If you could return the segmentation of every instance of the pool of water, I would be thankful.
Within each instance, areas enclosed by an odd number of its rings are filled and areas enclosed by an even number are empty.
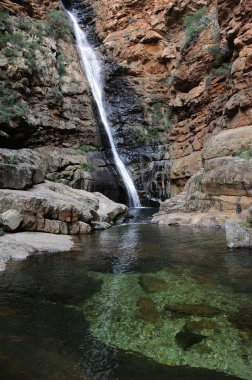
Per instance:
[[[252,252],[248,250],[227,250],[223,230],[201,230],[178,227],[165,227],[143,223],[139,224],[132,223],[82,237],[78,242],[78,246],[73,252],[52,255],[48,254],[30,257],[24,261],[8,263],[6,271],[0,275],[0,379],[7,380],[69,380],[86,379],[90,380],[123,379],[188,379],[252,379]]]

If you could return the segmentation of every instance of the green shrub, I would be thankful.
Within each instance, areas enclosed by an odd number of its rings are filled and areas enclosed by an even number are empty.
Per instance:
[[[219,67],[212,70],[213,75],[218,77],[222,77],[222,76],[226,77],[226,78],[230,76],[231,70],[231,64],[229,63],[224,63],[223,65]]]
[[[62,98],[62,94],[60,90],[59,86],[55,86],[50,88],[47,94],[47,98],[50,100],[54,99],[54,103],[60,101]]]
[[[217,65],[221,64],[223,60],[222,50],[220,46],[218,45],[214,45],[207,48],[208,53],[214,58],[214,63]]]
[[[96,151],[97,150],[96,147],[89,145],[80,145],[78,149],[80,151],[85,153],[93,151]]]
[[[13,64],[17,55],[17,53],[15,49],[10,47],[5,47],[2,51],[3,55],[7,58],[9,63],[12,64]]]
[[[71,41],[72,37],[71,31],[66,17],[64,12],[62,11],[56,10],[52,10],[47,13],[47,22],[45,26],[47,32],[51,35],[56,39],[62,39],[66,41]]]
[[[66,56],[62,54],[61,53],[58,57],[58,62],[57,60],[58,66],[58,72],[60,76],[64,76],[66,73],[66,67],[68,63],[68,60]]]
[[[10,64],[13,64],[19,52],[22,51],[25,58],[25,63],[34,70],[36,70],[37,66],[35,54],[36,50],[42,50],[38,42],[36,41],[30,41],[24,37],[22,33],[16,33],[12,34],[10,33],[6,33],[0,36],[0,47],[3,53],[8,60]]]
[[[28,111],[26,105],[19,103],[16,104],[12,106],[10,106],[2,105],[0,102],[0,121],[3,122],[7,122],[16,117],[24,117],[27,115]]]
[[[148,143],[163,142],[164,138],[163,137],[162,132],[160,132],[158,128],[153,127],[149,129],[148,132],[147,137],[148,135]]]
[[[249,222],[244,220],[239,222],[239,223],[245,227],[248,228],[252,228],[252,224]]]
[[[0,29],[3,29],[1,30],[8,28],[8,27],[9,12],[8,11],[2,8],[0,8]]]
[[[206,13],[207,12],[207,8],[208,7],[204,6],[202,7],[193,13],[186,16],[183,23],[184,28],[186,29],[192,25],[193,24],[200,22],[203,17]]]
[[[18,159],[14,156],[15,157],[10,157],[7,159],[7,163],[13,165],[18,165],[19,163]]]
[[[151,127],[147,129],[140,125],[136,126],[129,126],[131,132],[131,136],[133,144],[138,146],[143,145],[147,145],[156,143],[160,141],[161,143],[163,140],[163,135],[161,131],[157,128],[155,127]]]
[[[27,32],[31,31],[31,27],[32,28],[30,23],[28,19],[29,18],[24,17],[20,17],[19,20],[19,25],[18,25],[20,29],[26,32]]]
[[[130,133],[133,144],[138,146],[147,144],[148,140],[147,131],[143,126],[139,125],[135,126],[129,126],[130,130]]]
[[[20,33],[13,33],[5,32],[7,33],[0,34],[0,49],[2,49],[7,46],[8,43],[14,46],[17,50],[21,50],[22,49],[27,45],[27,41],[24,36]]]
[[[23,117],[27,115],[28,111],[27,107],[23,102],[18,99],[18,95],[14,90],[10,90],[5,82],[0,83],[0,120],[3,122],[7,122],[13,118],[16,117]]]
[[[242,159],[248,160],[252,157],[252,153],[249,151],[241,151],[243,152],[235,153],[234,156]]]
[[[194,42],[198,37],[200,33],[203,29],[207,28],[211,20],[211,18],[210,17],[206,15],[207,11],[207,7],[203,5],[203,7],[199,9],[195,12],[194,13],[187,16],[184,20],[183,25],[186,35],[186,39],[182,48],[183,50],[188,48],[192,42]]]
[[[0,237],[2,237],[5,233],[3,228],[0,228]]]
[[[97,168],[96,166],[91,163],[82,163],[81,166],[82,169],[86,171],[91,172],[95,171]]]
[[[226,80],[230,80],[231,68],[231,64],[227,63],[226,63],[221,66],[217,68],[212,69],[208,76],[206,77],[205,86],[206,90],[210,86],[211,82],[214,77],[225,77]]]
[[[50,173],[52,174],[47,175],[47,179],[52,182],[57,182],[57,177],[55,173]]]

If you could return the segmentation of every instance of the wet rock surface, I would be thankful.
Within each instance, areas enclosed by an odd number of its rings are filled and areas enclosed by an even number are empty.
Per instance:
[[[206,339],[207,338],[203,335],[199,334],[189,331],[182,331],[178,333],[175,338],[178,345],[184,350],[190,349],[190,348]]]
[[[156,148],[158,144],[163,159],[156,161],[155,155],[150,157],[152,165],[148,164],[148,172],[155,161],[160,170],[158,175],[144,180],[147,185],[143,190],[155,197],[172,197],[183,190],[187,181],[204,168],[202,177],[198,182],[196,191],[189,193],[190,198],[183,212],[201,212],[213,206],[213,210],[223,226],[225,218],[219,218],[218,211],[228,211],[231,220],[235,215],[237,207],[244,210],[251,201],[250,157],[251,153],[251,60],[251,40],[249,30],[252,9],[250,3],[245,6],[245,1],[235,3],[225,0],[217,2],[207,0],[200,3],[187,1],[183,2],[158,0],[154,4],[146,2],[132,2],[102,0],[94,4],[89,1],[94,16],[96,32],[103,43],[109,59],[117,62],[119,67],[116,72],[117,83],[127,80],[144,109],[144,120],[140,118],[138,124],[124,126],[125,132],[116,131],[119,137],[123,135],[122,152],[131,160],[134,176],[140,188],[143,180],[138,178],[142,168],[127,152],[127,134],[133,144],[144,146],[150,135],[155,135],[154,141],[149,140],[147,144]],[[112,102],[117,93],[116,85],[108,91]],[[122,108],[131,107],[121,100]],[[248,198],[240,203],[239,196]],[[240,185],[245,177],[244,186]],[[180,200],[175,198],[174,203]]]
[[[139,280],[140,285],[144,291],[145,291],[148,293],[156,292],[160,292],[166,290],[168,286],[166,282],[164,280],[156,278],[152,276],[148,275],[142,275]]]
[[[202,304],[201,305],[193,304],[189,305],[185,304],[173,304],[175,305],[169,304],[171,305],[166,305],[165,310],[176,316],[187,316],[185,315],[192,316],[211,317],[219,314],[222,312],[217,308],[215,308],[208,305]]]
[[[146,322],[157,323],[160,319],[160,313],[158,312],[156,307],[153,301],[149,298],[140,298],[137,302],[137,304],[139,308],[138,318],[139,318]]]
[[[250,308],[245,308],[238,311],[238,312],[228,317],[229,322],[237,328],[242,331],[243,331],[251,337],[252,337],[252,309]]]

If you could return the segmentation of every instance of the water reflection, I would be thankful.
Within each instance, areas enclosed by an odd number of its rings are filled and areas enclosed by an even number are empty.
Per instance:
[[[127,350],[138,351],[145,347],[145,355],[158,353],[160,359],[165,358],[168,349],[174,345],[176,333],[182,329],[185,322],[182,318],[170,321],[163,312],[168,301],[214,303],[227,313],[215,317],[218,328],[212,335],[207,330],[210,348],[222,353],[215,358],[222,357],[215,367],[221,369],[230,357],[231,349],[233,365],[238,359],[244,373],[250,359],[247,351],[249,320],[243,318],[237,324],[236,315],[240,316],[237,306],[241,305],[241,311],[245,310],[243,299],[251,299],[252,257],[248,250],[233,251],[227,250],[223,232],[142,224],[131,224],[117,227],[88,236],[81,237],[78,249],[70,253],[32,257],[23,262],[9,263],[7,271],[0,277],[0,379],[72,380],[149,379],[154,378],[175,380],[187,378],[192,380],[223,379],[227,376],[206,370],[185,367],[186,360],[204,364],[204,356],[212,353],[185,352],[176,347],[167,360],[168,367],[134,354],[130,356]],[[139,309],[137,305],[139,297],[150,298],[160,315],[160,325],[151,324],[139,319]],[[166,281],[168,285],[167,292],[145,294],[138,279],[145,274]],[[92,313],[91,326],[84,317],[88,310]],[[123,344],[127,351],[111,347],[117,343]],[[93,322],[101,334],[100,339],[92,327]],[[225,315],[231,315],[230,321],[236,325],[229,324]],[[188,317],[195,322],[199,317]],[[242,343],[235,347],[240,338]],[[112,344],[106,344],[109,338]],[[208,349],[203,345],[202,350]]]

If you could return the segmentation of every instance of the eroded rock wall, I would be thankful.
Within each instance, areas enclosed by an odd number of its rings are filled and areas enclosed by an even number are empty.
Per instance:
[[[146,0],[113,0],[98,0],[90,2],[95,18],[96,32],[105,49],[107,56],[118,63],[120,68],[118,73],[133,89],[142,108],[144,118],[131,125],[124,124],[124,148],[138,154],[141,159],[132,162],[136,179],[141,183],[141,174],[149,191],[153,188],[154,195],[158,181],[165,189],[162,194],[176,195],[182,191],[189,178],[203,169],[203,179],[197,192],[206,194],[211,199],[216,196],[232,196],[236,197],[232,207],[238,209],[240,192],[237,188],[243,186],[242,196],[251,197],[250,175],[251,139],[246,144],[244,135],[238,148],[225,134],[220,154],[215,152],[215,145],[212,149],[211,157],[207,157],[202,151],[212,137],[227,130],[252,126],[252,73],[252,37],[251,33],[252,1],[204,0],[199,1],[157,0],[151,2]],[[151,175],[151,165],[156,172],[160,169],[159,177],[155,184]],[[239,185],[238,173],[243,173],[246,178],[246,185]],[[218,162],[211,161],[216,157],[221,157]],[[145,154],[147,150],[146,145],[152,153]],[[159,157],[152,152],[159,151]],[[219,173],[223,167],[221,180]],[[113,98],[113,89],[109,90]]]
[[[99,191],[113,199],[125,201],[125,193],[122,187],[103,147],[103,137],[96,117],[88,84],[80,66],[74,40],[59,1],[50,1],[35,2],[27,0],[19,4],[13,1],[5,0],[1,2],[0,27],[1,31],[0,48],[0,105],[0,188],[28,188],[46,178],[52,181],[61,182],[75,188],[91,191]],[[34,170],[41,175],[34,177]]]

